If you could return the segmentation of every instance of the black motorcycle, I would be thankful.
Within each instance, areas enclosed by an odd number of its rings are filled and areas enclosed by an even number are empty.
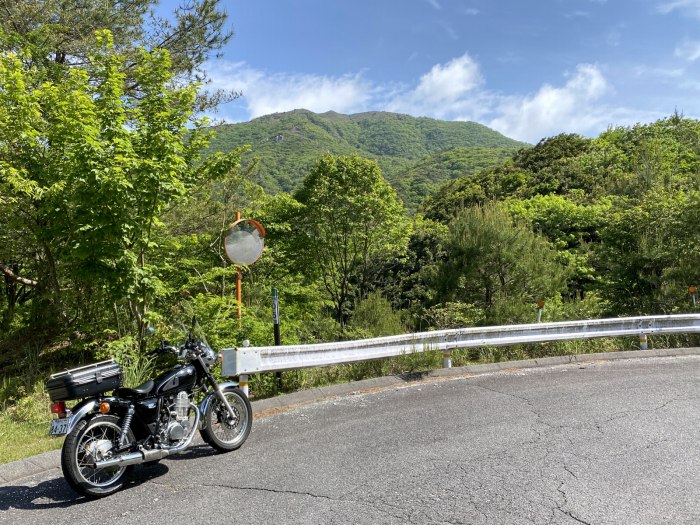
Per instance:
[[[66,436],[61,455],[62,471],[70,486],[80,494],[90,497],[104,497],[117,491],[123,486],[126,475],[135,464],[155,461],[185,451],[191,443],[198,428],[204,441],[219,451],[232,451],[242,446],[251,431],[252,412],[249,400],[236,383],[217,383],[209,369],[217,357],[206,342],[197,340],[188,334],[186,342],[178,349],[163,342],[153,353],[175,353],[183,362],[158,377],[133,388],[121,388],[122,371],[119,364],[110,360],[66,371],[52,375],[46,385],[52,401],[52,410],[59,418],[52,420],[49,435]],[[66,400],[82,400],[70,409],[66,405]],[[202,399],[197,407],[196,399]]]

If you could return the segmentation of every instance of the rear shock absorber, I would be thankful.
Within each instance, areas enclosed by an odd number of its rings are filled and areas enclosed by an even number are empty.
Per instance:
[[[131,423],[135,412],[133,403],[129,407],[125,416],[121,431],[119,442],[119,446],[122,447],[126,444],[128,432],[129,432]]]

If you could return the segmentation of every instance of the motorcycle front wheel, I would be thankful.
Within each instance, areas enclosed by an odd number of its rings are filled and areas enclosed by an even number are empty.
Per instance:
[[[251,431],[252,423],[252,409],[248,399],[239,388],[226,388],[223,394],[233,410],[235,418],[231,416],[226,407],[218,396],[214,394],[204,413],[204,425],[201,432],[203,440],[216,449],[223,452],[235,450],[242,446]]]
[[[95,498],[107,496],[122,488],[126,474],[131,470],[132,466],[118,466],[101,469],[94,468],[94,462],[110,458],[112,450],[118,446],[121,430],[119,423],[119,418],[109,415],[99,415],[87,420],[81,420],[71,433],[67,436],[62,449],[61,458],[61,464],[64,477],[72,488],[78,493],[87,497]],[[129,431],[128,440],[133,442],[133,434]]]

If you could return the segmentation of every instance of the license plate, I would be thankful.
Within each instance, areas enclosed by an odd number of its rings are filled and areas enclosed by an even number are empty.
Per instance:
[[[70,418],[66,417],[66,418],[55,419],[51,421],[51,425],[49,435],[54,436],[64,435],[68,433],[69,423]]]

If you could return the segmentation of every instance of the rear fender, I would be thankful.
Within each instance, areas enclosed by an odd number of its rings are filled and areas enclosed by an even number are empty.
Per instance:
[[[84,400],[79,403],[71,409],[71,414],[69,417],[69,421],[68,434],[74,430],[74,429],[81,420],[86,418],[93,412],[98,412],[101,401],[106,401],[112,405],[111,413],[120,417],[122,416],[119,409],[119,403],[117,398],[111,398],[110,397],[97,399],[93,398]]]
[[[70,434],[81,420],[87,417],[92,412],[98,410],[99,406],[99,401],[95,399],[88,399],[79,403],[79,404],[72,408],[69,420],[68,434]]]

